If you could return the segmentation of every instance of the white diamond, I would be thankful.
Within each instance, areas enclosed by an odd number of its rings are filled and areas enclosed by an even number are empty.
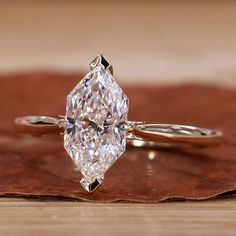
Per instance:
[[[101,64],[90,71],[82,80],[71,92],[67,97],[66,118],[68,122],[65,127],[64,146],[66,150],[74,162],[86,179],[92,183],[97,179],[102,179],[105,173],[118,158],[122,155],[125,150],[126,144],[126,132],[124,126],[127,120],[128,108],[128,99],[127,97],[108,71],[107,72]]]

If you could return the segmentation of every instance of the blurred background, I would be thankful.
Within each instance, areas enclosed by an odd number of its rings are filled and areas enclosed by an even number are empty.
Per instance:
[[[185,0],[179,1],[108,1],[102,0],[94,2],[90,1],[62,0],[57,1],[15,0],[8,1],[0,0],[0,74],[13,73],[21,71],[51,71],[72,72],[87,71],[89,62],[100,52],[113,63],[115,76],[124,83],[154,84],[186,83],[184,82],[205,83],[228,86],[236,86],[236,1],[189,1]]]

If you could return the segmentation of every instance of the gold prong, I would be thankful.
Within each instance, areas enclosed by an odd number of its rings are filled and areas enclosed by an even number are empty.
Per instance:
[[[101,65],[108,71],[113,75],[113,68],[112,66],[102,54],[99,54],[90,64],[90,68],[91,70],[98,66],[99,65]]]
[[[82,178],[82,180],[80,182],[81,184],[87,191],[91,193],[92,192],[100,186],[102,182],[102,179],[95,179],[95,181],[93,182],[88,181],[86,178]]]

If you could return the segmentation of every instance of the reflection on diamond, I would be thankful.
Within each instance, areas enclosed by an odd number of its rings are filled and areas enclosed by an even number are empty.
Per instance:
[[[66,118],[68,122],[65,128],[64,145],[66,150],[76,165],[87,180],[92,183],[97,179],[102,179],[105,173],[110,167],[122,154],[125,150],[126,144],[126,133],[124,125],[127,120],[128,108],[128,99],[124,93],[113,78],[111,74],[101,66],[98,66],[90,71],[83,79],[71,92],[67,97]]]

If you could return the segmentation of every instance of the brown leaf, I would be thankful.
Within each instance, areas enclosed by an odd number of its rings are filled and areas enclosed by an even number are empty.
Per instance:
[[[107,173],[103,184],[98,190],[91,194],[87,193],[79,183],[81,176],[64,150],[62,137],[33,135],[16,133],[14,129],[13,121],[16,116],[33,115],[45,115],[64,114],[66,95],[81,78],[81,75],[64,75],[44,73],[1,76],[0,101],[1,108],[0,129],[0,196],[9,195],[37,197],[62,197],[92,201],[112,202],[120,200],[142,202],[157,202],[170,199],[190,199],[197,200],[210,198],[236,189],[236,91],[197,85],[189,85],[177,87],[127,87],[125,91],[130,99],[130,120],[143,120],[156,123],[170,123],[185,124],[220,129],[225,133],[225,140],[220,147],[201,149],[191,149],[179,151],[173,150],[153,150],[133,148],[129,148],[126,152]]]

